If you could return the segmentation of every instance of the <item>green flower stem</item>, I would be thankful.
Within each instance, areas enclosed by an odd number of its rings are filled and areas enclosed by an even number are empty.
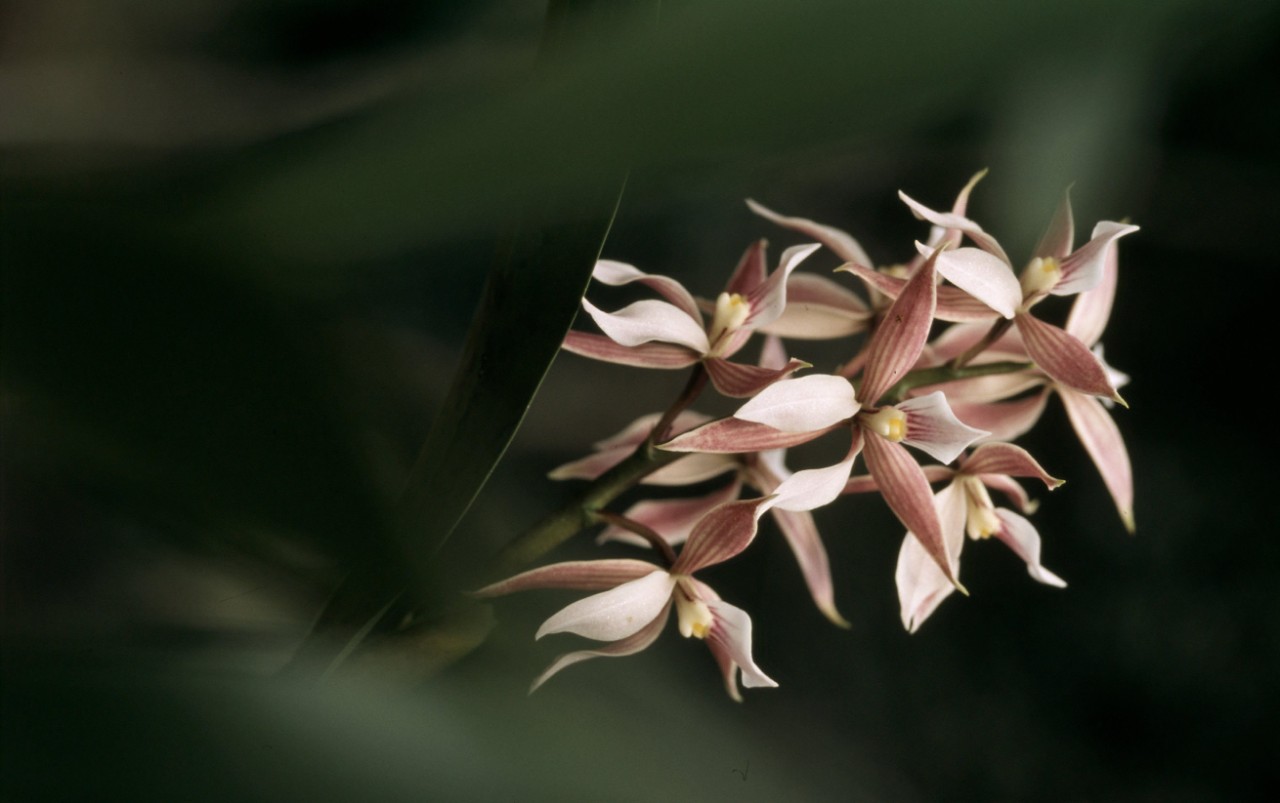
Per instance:
[[[971,366],[955,366],[948,364],[934,368],[922,369],[910,372],[887,392],[883,398],[888,403],[896,403],[902,401],[910,390],[918,387],[983,376],[1012,373],[1032,368],[1032,363],[1005,361]]]

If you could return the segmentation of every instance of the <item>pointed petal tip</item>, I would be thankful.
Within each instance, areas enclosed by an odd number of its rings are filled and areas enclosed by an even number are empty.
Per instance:
[[[1121,510],[1120,514],[1123,523],[1127,531],[1130,535],[1136,534],[1136,524],[1132,510]]]
[[[841,629],[848,630],[852,629],[852,624],[843,617],[834,606],[824,606],[820,608],[821,613],[833,624]]]
[[[964,596],[969,597],[970,593],[964,585],[956,578],[950,578],[956,590]]]
[[[1130,405],[1123,398],[1118,391],[1113,391],[1113,395],[1111,396],[1111,400],[1120,405],[1126,409],[1130,409]]]

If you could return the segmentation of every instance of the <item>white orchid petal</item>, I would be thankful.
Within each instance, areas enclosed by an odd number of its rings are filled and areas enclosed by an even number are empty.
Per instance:
[[[714,616],[715,620],[708,638],[722,647],[741,671],[742,685],[749,688],[764,687],[778,687],[777,682],[770,678],[755,664],[752,654],[752,623],[748,613],[728,603],[718,600],[707,600],[706,604]]]
[[[766,388],[739,409],[733,416],[737,419],[769,426],[783,432],[807,432],[821,429],[851,418],[860,408],[851,383],[842,377],[819,374],[780,381]]]
[[[1091,240],[1063,260],[1061,266],[1061,277],[1050,292],[1055,295],[1064,296],[1092,290],[1102,281],[1108,253],[1115,248],[1115,239],[1140,230],[1138,226],[1122,224],[1110,221],[1101,221],[1095,227]]]
[[[907,416],[907,427],[904,442],[927,453],[944,464],[952,462],[972,443],[991,433],[964,424],[956,417],[942,392],[935,392],[900,403],[896,407]]]
[[[776,497],[773,507],[789,511],[808,511],[828,504],[833,501],[842,493],[849,478],[857,452],[852,452],[843,461],[828,467],[798,471],[780,483],[772,492]]]
[[[645,576],[573,603],[548,619],[536,632],[536,640],[553,633],[568,632],[601,641],[615,641],[632,636],[651,622],[663,609],[670,599],[676,581],[668,572],[658,569]]]
[[[1066,587],[1065,581],[1043,567],[1040,562],[1041,540],[1037,531],[1030,521],[1008,509],[997,508],[995,512],[1003,526],[995,535],[1005,543],[1026,563],[1028,572],[1031,577],[1042,583],[1057,587]]]
[[[592,279],[611,286],[622,286],[635,282],[639,282],[658,292],[698,322],[702,318],[695,299],[679,282],[666,276],[645,273],[628,264],[609,260],[598,260],[593,270]]]
[[[700,323],[672,304],[655,300],[644,300],[633,303],[615,313],[608,313],[596,307],[584,297],[582,304],[602,331],[615,342],[624,346],[632,347],[655,341],[682,345],[700,354],[705,354],[709,349],[706,333]]]
[[[805,236],[819,241],[843,260],[869,266],[873,264],[866,252],[854,238],[843,231],[802,218],[783,216],[750,199],[745,202],[753,212],[779,225],[799,232]]]
[[[953,284],[1007,318],[1012,318],[1022,299],[1021,285],[1006,262],[981,249],[967,247],[945,251],[939,255],[937,262],[937,272]],[[917,243],[917,247],[922,255],[927,256],[933,251],[927,246]]]
[[[577,651],[560,656],[533,681],[529,690],[530,695],[558,672],[574,664],[596,657],[622,657],[642,651],[651,645],[660,634],[665,624],[671,603],[668,601],[667,607],[647,625],[628,638],[613,642],[594,649]]]

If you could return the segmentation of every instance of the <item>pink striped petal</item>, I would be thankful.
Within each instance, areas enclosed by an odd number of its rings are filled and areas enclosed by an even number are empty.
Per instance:
[[[852,477],[847,481],[843,494],[879,492],[880,488],[874,476],[869,474]],[[940,465],[928,465],[920,467],[928,482],[933,483],[952,480],[956,474],[956,470]]]
[[[592,279],[610,286],[622,286],[635,282],[639,282],[658,292],[700,324],[702,320],[696,301],[684,286],[675,280],[665,276],[645,273],[628,264],[609,260],[598,260],[593,270]]]
[[[1011,266],[1011,262],[998,242],[975,222],[962,215],[947,213],[940,213],[928,208],[908,196],[899,190],[899,196],[908,206],[917,218],[946,229],[952,229],[961,232],[981,248]]]
[[[978,474],[979,480],[986,486],[1003,494],[1012,501],[1019,511],[1028,514],[1032,513],[1038,506],[1038,501],[1032,499],[1018,482],[1007,475],[995,474]]]
[[[653,429],[662,417],[662,413],[651,413],[637,418],[616,434],[593,444],[598,449],[610,449],[623,446],[634,448],[648,438]],[[680,433],[710,421],[710,417],[690,410],[686,410],[679,413],[672,423],[671,427],[673,432]]]
[[[765,425],[784,432],[799,433],[820,430],[852,418],[861,409],[849,380],[834,375],[816,374],[771,384],[736,411],[733,418]]]
[[[489,598],[527,590],[548,589],[555,588],[594,591],[612,588],[644,576],[659,568],[653,564],[644,561],[629,559],[598,560],[563,562],[533,569],[475,591],[472,595],[483,598]]]
[[[754,396],[775,383],[802,368],[810,367],[809,363],[794,358],[778,370],[733,362],[716,357],[706,359],[704,363],[713,384],[720,393],[726,396],[737,398],[746,398]]]
[[[936,357],[941,361],[949,361],[975,346],[991,330],[991,324],[986,322],[971,321],[950,326],[931,342],[931,346]],[[985,358],[1011,359],[1025,358],[1026,352],[1017,329],[1011,326],[993,343],[981,355]],[[981,363],[983,359],[977,359],[974,363]]]
[[[714,616],[714,623],[707,637],[709,646],[722,650],[740,673],[742,686],[749,688],[778,687],[778,683],[765,674],[755,663],[752,654],[752,622],[747,612],[720,600],[707,600],[706,604]],[[728,675],[733,676],[732,667]]]
[[[722,475],[739,467],[739,461],[730,455],[720,454],[706,454],[692,453],[647,475],[641,480],[641,484],[652,486],[673,487],[692,485]]]
[[[1022,301],[1022,291],[1020,283],[1007,263],[981,249],[973,248],[961,248],[940,253],[937,260],[937,270],[939,274],[969,295],[979,300],[1005,318],[1011,318]],[[929,254],[928,247],[918,243],[917,247],[921,254]]]
[[[633,505],[624,512],[623,517],[648,527],[656,532],[671,545],[678,545],[685,542],[694,525],[713,509],[720,505],[737,499],[741,489],[741,483],[736,480],[707,495],[691,498],[644,500]],[[645,538],[615,525],[609,525],[596,539],[597,544],[615,541],[642,547],[652,546]]]
[[[936,562],[914,534],[908,531],[901,546],[895,578],[899,596],[901,621],[908,631],[914,633],[939,605],[956,587],[941,570]],[[958,575],[960,554],[964,544],[964,529],[966,510],[963,491],[952,484],[940,490],[935,496],[934,501],[951,557],[953,574]]]
[[[963,402],[971,404],[996,402],[1004,400],[1045,384],[1045,378],[1039,371],[1027,370],[960,379],[934,385],[922,386],[912,389],[911,395],[920,395],[939,390],[944,391],[954,410],[958,410],[957,404]],[[984,360],[975,360],[973,364],[983,364]],[[964,420],[969,420],[963,416],[959,416]]]
[[[1064,329],[1086,345],[1092,347],[1100,340],[1107,324],[1113,305],[1118,279],[1118,247],[1114,245],[1106,251],[1101,278],[1097,286],[1090,290],[1079,294],[1074,303]]]
[[[1028,313],[1023,312],[1018,315],[1015,320],[1031,357],[1042,370],[1057,382],[1077,391],[1110,399],[1125,404],[1108,379],[1102,366],[1094,355],[1077,339],[1060,328],[1039,320]]]
[[[564,350],[586,357],[612,363],[644,368],[679,369],[695,364],[701,359],[701,354],[684,347],[662,343],[649,343],[636,347],[623,346],[604,336],[572,330],[567,333],[562,346]]]
[[[746,249],[734,271],[725,289],[728,293],[746,296],[765,282],[767,274],[766,253],[767,240],[759,239],[754,242]]]
[[[1074,236],[1074,224],[1070,199],[1070,187],[1064,193],[1063,197],[1050,223],[1034,251],[1032,256],[1044,258],[1051,258],[1061,261],[1071,253]]]
[[[989,434],[989,432],[968,426],[957,418],[941,391],[903,401],[895,407],[907,416],[906,434],[902,442],[921,450],[945,464],[953,461],[974,441]]]
[[[1102,279],[1107,253],[1114,248],[1114,241],[1118,238],[1139,230],[1139,226],[1122,224],[1109,221],[1101,221],[1095,228],[1091,240],[1062,261],[1060,266],[1061,274],[1059,280],[1050,292],[1055,295],[1064,296],[1087,291],[1096,287]]]
[[[535,640],[554,633],[569,632],[599,641],[615,641],[627,638],[640,631],[666,610],[677,580],[666,571],[658,569],[645,576],[570,604],[544,622],[535,635]]]
[[[811,513],[804,511],[793,511],[781,509],[775,506],[770,512],[796,558],[809,591],[818,609],[831,621],[838,626],[847,628],[851,625],[839,614],[834,601],[834,592],[828,556],[817,529]]]
[[[703,355],[710,349],[706,333],[699,322],[677,307],[669,303],[655,300],[644,300],[632,303],[615,313],[608,313],[596,307],[584,298],[581,303],[605,335],[620,345],[633,347],[654,341],[681,345]]]
[[[883,394],[913,367],[927,341],[936,303],[936,262],[939,251],[935,253],[920,266],[885,314],[884,318],[872,337],[868,347],[869,355],[859,396],[868,404],[875,404]]]
[[[1066,587],[1066,582],[1040,564],[1041,540],[1036,528],[1025,518],[1009,510],[1001,508],[996,510],[996,515],[1003,526],[994,535],[1002,541],[1026,563],[1028,572],[1033,579],[1045,584],[1058,587]]]
[[[809,273],[800,273],[791,275],[787,287],[787,305],[782,315],[766,327],[760,328],[767,333],[795,339],[830,339],[852,335],[865,330],[872,313],[862,300],[850,291],[825,277]]]
[[[680,452],[701,452],[727,454],[753,452],[792,447],[815,439],[841,425],[836,424],[826,428],[809,432],[783,432],[767,425],[730,418],[715,421],[676,437],[658,447],[665,450]]]
[[[1051,477],[1036,460],[1024,449],[1011,443],[988,443],[979,447],[963,461],[961,468],[962,473],[973,475],[996,474],[1039,479],[1052,491],[1065,481]]]
[[[723,562],[743,551],[755,537],[758,519],[772,504],[772,498],[765,497],[721,505],[706,515],[695,525],[671,570],[673,574],[688,575],[708,566]]]
[[[856,240],[845,232],[803,218],[782,216],[749,199],[745,202],[753,212],[777,224],[801,233],[807,238],[816,240],[827,247],[842,260],[870,267],[874,263]]]
[[[1001,317],[998,313],[982,302],[956,287],[943,286],[937,288],[935,317],[940,320],[955,322],[991,321]],[[862,279],[871,288],[892,299],[898,298],[906,285],[905,280],[866,267],[849,264],[840,267],[836,270],[852,273]]]
[[[753,330],[770,324],[781,315],[787,304],[787,293],[788,279],[794,269],[806,258],[819,248],[819,243],[805,245],[793,246],[785,250],[781,257],[779,266],[764,283],[751,291],[747,297],[750,303],[751,311],[743,323],[742,328]]]
[[[873,434],[868,434],[865,441],[864,453],[869,471],[876,477],[885,501],[904,525],[913,533],[946,576],[960,588],[958,581],[951,569],[951,560],[928,481],[921,469],[905,448]]]
[[[1048,399],[1048,390],[1016,401],[992,403],[986,402],[952,401],[951,406],[953,411],[961,419],[991,433],[977,442],[1002,441],[1012,441],[1029,431],[1038,421],[1044,410]]]
[[[1133,487],[1132,470],[1126,448],[1118,428],[1098,399],[1061,388],[1059,394],[1077,435],[1099,471],[1115,503],[1126,529],[1132,533],[1135,528],[1133,513]]]
[[[530,695],[553,676],[567,667],[585,660],[598,657],[621,657],[637,653],[649,647],[660,634],[668,618],[672,603],[668,601],[666,608],[639,631],[628,637],[594,649],[571,652],[559,657],[533,681],[529,690]]]
[[[792,511],[809,511],[828,504],[836,499],[843,492],[855,459],[862,447],[860,432],[854,434],[854,441],[849,452],[841,462],[825,468],[804,470],[796,472],[781,482],[771,493],[775,496],[774,505],[776,509]]]
[[[595,452],[584,457],[561,465],[548,472],[548,478],[554,480],[565,480],[574,479],[593,480],[625,459],[636,450],[634,446],[622,446]]]

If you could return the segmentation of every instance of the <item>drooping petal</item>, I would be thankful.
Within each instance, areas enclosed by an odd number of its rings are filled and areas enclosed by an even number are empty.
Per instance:
[[[635,282],[639,282],[658,292],[700,324],[702,319],[696,301],[684,286],[677,281],[666,276],[645,273],[628,264],[609,260],[598,260],[591,275],[593,279],[609,286],[622,286]]]
[[[1011,443],[989,443],[978,447],[968,458],[963,461],[961,471],[971,475],[996,474],[1039,479],[1051,490],[1063,484],[1063,480],[1053,478],[1044,469],[1025,449]]]
[[[685,486],[708,480],[738,468],[738,461],[729,455],[719,454],[694,454],[679,459],[645,476],[640,482],[645,485],[656,486]]]
[[[1031,522],[1010,510],[998,508],[995,513],[1003,526],[993,534],[1002,541],[1026,563],[1028,572],[1032,578],[1042,583],[1058,587],[1066,587],[1066,582],[1040,565],[1041,540],[1039,534]]]
[[[906,449],[877,435],[868,434],[865,441],[864,451],[868,469],[876,478],[885,501],[899,519],[918,539],[950,581],[963,590],[951,569],[951,560],[927,478]]]
[[[939,251],[935,251],[916,271],[888,311],[874,334],[868,347],[869,354],[859,395],[866,404],[875,404],[883,394],[913,367],[927,341],[936,303],[936,262]]]
[[[704,364],[713,384],[721,394],[735,398],[746,398],[754,396],[775,383],[796,371],[811,365],[798,359],[793,359],[780,369],[772,369],[728,361],[717,357],[705,359]]]
[[[714,421],[676,437],[657,447],[669,451],[718,453],[722,454],[754,452],[792,447],[815,439],[842,425],[835,424],[823,429],[806,432],[784,432],[764,424],[744,421],[732,417]]]
[[[1038,507],[1038,501],[1032,499],[1018,482],[1011,477],[999,474],[978,474],[979,481],[988,488],[1002,493],[1011,500],[1021,513],[1030,514]]]
[[[747,247],[726,286],[725,291],[731,294],[747,295],[764,283],[767,275],[766,252],[767,240],[759,239]]]
[[[895,575],[899,597],[901,618],[905,628],[912,634],[956,587],[945,575],[917,537],[910,530],[904,538]],[[958,576],[960,555],[964,545],[964,531],[966,508],[963,490],[953,483],[939,491],[933,498],[950,557],[953,573]]]
[[[476,597],[489,598],[527,590],[559,588],[564,589],[595,591],[612,588],[644,576],[658,569],[654,564],[644,561],[629,559],[611,559],[607,560],[575,561],[558,563],[529,570],[502,581],[488,585],[472,593]]]
[[[1102,221],[1095,226],[1091,240],[1062,261],[1060,266],[1061,276],[1050,292],[1055,295],[1064,296],[1087,291],[1096,287],[1102,279],[1107,253],[1114,248],[1114,241],[1120,237],[1139,230],[1139,226],[1122,224],[1109,221]]]
[[[1003,261],[1007,266],[1012,264],[1000,244],[990,235],[985,232],[977,223],[963,216],[950,213],[940,213],[928,208],[908,196],[899,190],[899,196],[908,206],[917,218],[943,228],[957,230],[968,236],[979,247]]]
[[[649,647],[660,634],[669,616],[671,602],[668,601],[666,608],[639,631],[631,636],[594,649],[571,652],[559,657],[533,681],[529,690],[530,695],[553,676],[568,666],[596,657],[620,657],[637,653]]]
[[[1040,368],[1058,383],[1086,394],[1104,397],[1125,404],[1108,379],[1104,370],[1095,356],[1077,339],[1060,328],[1042,321],[1023,311],[1015,319],[1029,354]]]
[[[1077,435],[1099,471],[1115,503],[1122,520],[1130,533],[1134,531],[1132,470],[1126,448],[1118,428],[1098,399],[1061,388],[1059,394]]]
[[[1070,199],[1070,187],[1068,187],[1049,224],[1033,253],[1034,257],[1051,258],[1061,261],[1071,252],[1074,239],[1074,224]]]
[[[807,238],[816,240],[827,247],[842,260],[866,266],[874,265],[872,261],[865,251],[853,237],[842,231],[802,218],[781,216],[749,198],[746,203],[753,212],[777,224],[803,234]]]
[[[990,321],[1000,317],[999,313],[984,303],[958,288],[945,285],[937,288],[935,316],[938,320],[957,322]],[[906,280],[872,269],[850,263],[836,270],[850,272],[862,279],[870,287],[892,299],[898,299],[906,285]]]
[[[800,511],[809,511],[828,504],[836,499],[843,492],[854,462],[862,447],[862,435],[860,430],[854,432],[852,445],[847,455],[841,462],[825,468],[803,470],[796,472],[781,482],[772,492],[775,496],[774,507],[781,510]]]
[[[765,674],[755,663],[752,654],[752,622],[747,612],[721,600],[708,600],[706,603],[713,613],[714,623],[707,637],[708,643],[724,650],[740,672],[742,685],[747,688],[778,687],[778,683]]]
[[[924,396],[913,398],[896,405],[897,409],[907,416],[906,434],[902,441],[921,450],[943,463],[950,463],[973,442],[990,433],[967,425],[956,417],[942,392],[938,391]]]
[[[951,408],[960,419],[991,433],[977,442],[1000,441],[1012,441],[1029,431],[1037,422],[1045,409],[1049,393],[1047,389],[1027,398],[1005,402],[985,402],[951,401]]]
[[[779,266],[764,283],[752,290],[747,297],[750,303],[751,310],[742,326],[753,330],[770,324],[781,315],[787,304],[787,281],[793,270],[806,258],[821,246],[817,243],[793,246],[784,251],[781,257]]]
[[[726,503],[712,510],[695,525],[671,570],[672,574],[688,575],[708,566],[720,563],[733,557],[745,549],[755,537],[759,517],[773,504],[772,496],[755,499]]]
[[[566,334],[562,347],[565,351],[601,361],[636,367],[662,369],[680,369],[697,363],[702,358],[700,353],[685,347],[664,343],[647,343],[634,347],[620,345],[606,336],[572,330]]]
[[[694,525],[713,509],[738,497],[742,484],[736,480],[723,487],[703,496],[688,498],[653,500],[644,500],[633,505],[624,512],[623,517],[648,527],[656,532],[671,545],[677,545],[685,542]],[[616,541],[642,547],[652,547],[647,540],[636,534],[615,525],[609,525],[596,539],[597,543]]]
[[[850,419],[861,409],[849,380],[834,375],[816,374],[775,383],[763,390],[733,414],[736,419],[765,425],[784,432],[799,433],[816,431]]]
[[[601,450],[561,465],[551,470],[547,475],[549,479],[556,480],[583,479],[588,480],[593,480],[628,457],[634,450],[634,446],[623,446]]]
[[[797,560],[810,593],[818,609],[831,621],[838,626],[847,628],[851,625],[843,618],[835,606],[833,585],[828,556],[811,513],[804,511],[783,510],[775,506],[770,511]]]
[[[982,302],[1005,318],[1012,318],[1022,299],[1021,285],[1007,263],[981,249],[967,247],[943,252],[937,258],[937,270],[940,275],[970,295]],[[929,254],[928,247],[918,243],[918,248],[922,254]]]
[[[662,413],[651,413],[637,418],[616,434],[595,443],[595,448],[603,450],[621,447],[634,448],[648,438],[653,429],[662,418]],[[683,432],[710,421],[710,417],[691,410],[684,410],[677,415],[671,425],[672,432],[678,433]]]
[[[798,273],[791,276],[787,285],[787,305],[781,316],[765,327],[760,327],[760,331],[793,339],[830,339],[852,335],[865,330],[872,313],[860,297],[828,278],[810,273]]]
[[[1086,345],[1092,347],[1100,340],[1107,324],[1113,306],[1118,280],[1118,246],[1114,245],[1106,251],[1101,278],[1094,288],[1078,295],[1074,302],[1064,329]]]
[[[595,322],[608,337],[623,346],[633,347],[654,341],[682,345],[700,354],[705,354],[709,348],[707,336],[701,324],[686,313],[670,303],[654,300],[644,300],[635,302],[614,313],[608,313],[596,307],[584,297],[582,304]]]
[[[661,613],[670,602],[676,579],[666,571],[656,569],[647,575],[570,604],[544,622],[535,635],[535,640],[552,633],[569,632],[599,641],[615,641],[635,635]]]

